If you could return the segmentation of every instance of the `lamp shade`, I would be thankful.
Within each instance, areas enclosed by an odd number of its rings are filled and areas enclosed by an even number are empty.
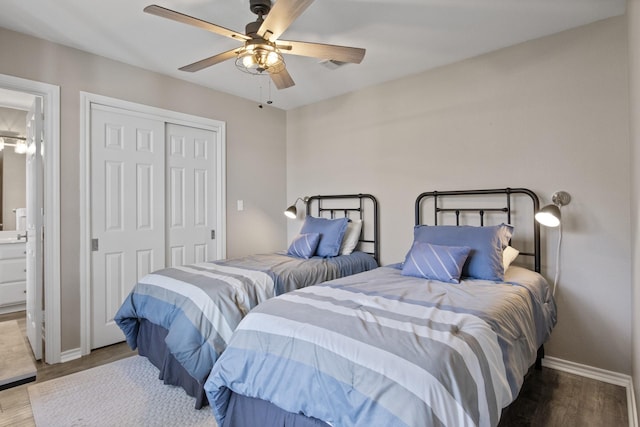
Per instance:
[[[295,205],[296,204],[289,206],[284,212],[285,215],[289,218],[295,219],[297,216],[297,209]]]
[[[298,197],[295,202],[284,211],[285,216],[289,218],[293,219],[297,218],[297,208],[296,206],[298,201],[302,201],[306,203],[309,199],[310,198],[306,196],[302,198]]]
[[[541,224],[548,227],[556,227],[560,225],[561,214],[559,206],[554,204],[550,204],[545,206],[539,211],[535,215],[535,219]]]

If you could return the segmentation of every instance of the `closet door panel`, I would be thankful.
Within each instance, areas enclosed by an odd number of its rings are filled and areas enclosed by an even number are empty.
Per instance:
[[[167,142],[167,166],[170,178],[166,197],[168,204],[166,213],[167,217],[167,263],[172,266],[208,261],[217,259],[216,248],[213,232],[216,221],[216,162],[215,153],[216,133],[212,131],[174,124],[166,124]]]
[[[92,286],[91,292],[92,314],[91,348],[96,348],[123,341],[125,336],[112,319],[119,307],[139,278],[152,271],[165,266],[165,196],[164,189],[165,167],[165,145],[164,122],[110,107],[93,105],[91,112],[91,172]]]

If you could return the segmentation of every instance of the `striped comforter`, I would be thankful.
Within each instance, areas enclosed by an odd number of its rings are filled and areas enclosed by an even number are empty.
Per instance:
[[[224,420],[231,392],[268,401],[287,411],[316,418],[334,426],[497,426],[502,409],[515,399],[528,369],[535,360],[538,347],[547,339],[556,321],[555,305],[546,281],[538,274],[519,267],[510,267],[503,284],[486,281],[463,281],[458,285],[403,276],[397,268],[382,268],[289,293],[270,300],[253,310],[239,325],[225,352],[216,363],[205,385],[205,390],[220,426]]]
[[[165,342],[170,352],[195,380],[203,384],[213,365],[228,343],[234,330],[242,318],[254,307],[275,295],[376,267],[376,263],[370,255],[360,252],[328,259],[314,258],[306,260],[281,254],[269,254],[163,269],[147,275],[136,284],[115,315],[115,321],[123,331],[130,347],[136,350],[140,319],[145,319],[168,330]]]

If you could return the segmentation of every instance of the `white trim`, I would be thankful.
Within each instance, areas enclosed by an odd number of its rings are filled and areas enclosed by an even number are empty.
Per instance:
[[[565,372],[592,379],[615,385],[626,387],[629,427],[638,427],[637,409],[635,400],[635,396],[632,377],[628,375],[602,369],[569,361],[548,356],[545,356],[542,360],[543,366]]]
[[[0,314],[6,314],[21,311],[25,311],[26,309],[26,305],[27,304],[24,303],[20,304],[2,307],[0,309]]]
[[[59,363],[61,347],[60,300],[60,172],[59,164],[60,160],[60,87],[54,85],[0,74],[0,88],[29,93],[43,98],[44,130],[47,140],[47,144],[44,159],[44,227],[46,235],[44,247],[44,273],[45,283],[44,296],[45,312],[44,316],[45,328],[45,359],[47,363]]]
[[[79,347],[74,349],[68,350],[61,353],[61,358],[60,362],[63,363],[69,362],[75,360],[76,360],[82,357],[82,353]]]
[[[634,389],[633,384],[632,380],[627,390],[627,399],[629,418],[629,427],[638,427],[638,416]]]
[[[219,258],[226,258],[226,126],[225,122],[130,102],[85,92],[80,92],[80,239],[80,279],[82,284],[80,289],[81,335],[81,355],[90,354],[91,296],[90,290],[91,276],[91,254],[90,250],[91,226],[90,220],[91,214],[90,181],[91,175],[90,128],[91,104],[99,104],[101,109],[125,109],[140,115],[176,124],[209,130],[216,132],[217,189],[218,200],[216,218],[216,249]]]

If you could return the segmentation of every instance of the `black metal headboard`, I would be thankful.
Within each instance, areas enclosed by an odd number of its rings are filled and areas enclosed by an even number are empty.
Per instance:
[[[533,252],[520,251],[520,255],[531,256],[534,260],[534,270],[539,273],[541,268],[540,224],[535,221],[534,216],[539,209],[539,199],[533,191],[523,188],[506,188],[502,189],[471,190],[453,191],[435,191],[422,193],[415,199],[415,225],[424,224],[423,205],[426,200],[432,199],[433,219],[433,225],[438,225],[438,221],[447,213],[455,215],[455,225],[460,225],[461,218],[470,215],[479,215],[479,225],[484,227],[486,216],[501,214],[507,224],[516,225],[516,230],[527,225],[517,224],[512,224],[513,216],[513,206],[515,197],[524,195],[529,197],[532,203],[530,215],[533,244]],[[476,196],[497,196],[493,197],[480,198]],[[471,197],[473,205],[468,204]],[[483,205],[478,208],[477,204]]]
[[[362,228],[359,240],[358,250],[372,255],[377,262],[379,262],[379,245],[378,234],[379,230],[378,213],[378,202],[376,198],[370,194],[348,194],[344,195],[318,195],[309,197],[306,202],[306,213],[319,217],[339,218],[344,217],[362,220]]]

